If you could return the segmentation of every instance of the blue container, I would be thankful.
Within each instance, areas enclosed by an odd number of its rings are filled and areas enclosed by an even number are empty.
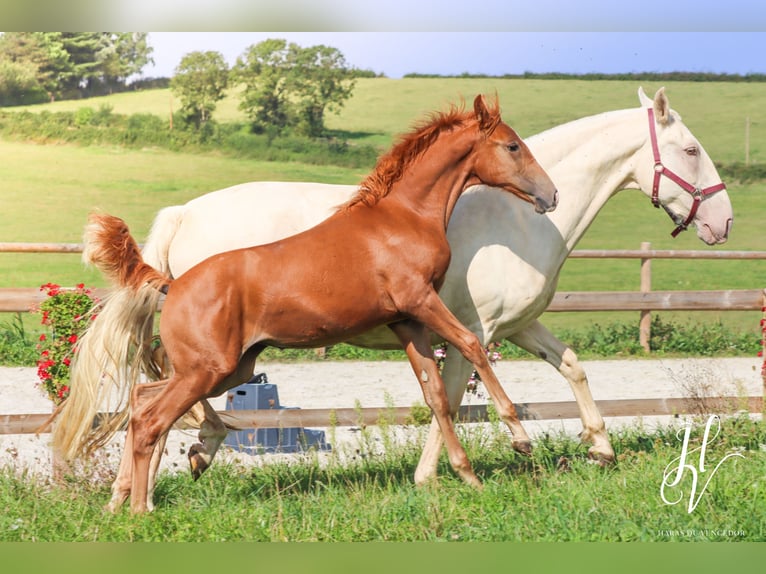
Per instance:
[[[230,432],[223,444],[240,451],[255,454],[270,452],[293,453],[313,449],[330,450],[332,446],[326,443],[324,431],[292,427],[288,428],[270,428],[248,429]],[[285,409],[279,404],[277,385],[269,383],[265,373],[259,373],[246,383],[230,390],[227,395],[226,410]]]

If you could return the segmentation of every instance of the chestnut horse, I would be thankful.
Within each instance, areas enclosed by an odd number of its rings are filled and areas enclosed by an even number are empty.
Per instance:
[[[130,410],[126,449],[132,449],[131,512],[145,512],[150,488],[150,463],[158,440],[195,402],[220,394],[250,379],[257,356],[267,347],[319,347],[340,342],[379,326],[388,325],[404,348],[428,404],[439,423],[452,467],[467,484],[481,486],[455,433],[447,396],[430,345],[432,331],[456,347],[477,370],[494,400],[499,415],[513,434],[524,438],[513,442],[518,451],[528,452],[531,446],[514,409],[489,365],[479,339],[455,318],[438,296],[451,257],[445,229],[460,194],[470,185],[481,183],[499,188],[534,204],[539,214],[555,209],[558,191],[513,129],[502,121],[496,104],[490,109],[482,96],[476,96],[473,115],[453,109],[434,118],[401,139],[362,183],[358,193],[332,216],[306,232],[267,245],[231,251],[210,257],[174,281],[145,263],[123,220],[106,214],[93,214],[85,231],[85,258],[97,266],[115,285],[131,294],[139,306],[145,298],[159,299],[160,292],[166,293],[159,333],[173,371],[167,379],[145,384],[130,384]],[[125,421],[127,409],[92,428],[94,414],[111,392],[123,393],[126,389],[103,384],[101,365],[93,373],[82,372],[61,410],[54,434],[54,446],[68,459],[101,446]],[[142,350],[148,337],[147,318],[128,313],[119,328],[134,329],[137,350]],[[109,331],[119,326],[101,325]],[[76,361],[82,360],[82,345]]]

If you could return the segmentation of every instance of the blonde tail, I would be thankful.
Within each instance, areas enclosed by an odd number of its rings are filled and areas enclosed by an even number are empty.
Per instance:
[[[89,454],[106,443],[117,430],[124,426],[129,416],[129,401],[131,389],[140,382],[142,372],[156,378],[159,372],[152,360],[151,345],[153,329],[153,316],[161,296],[171,280],[143,262],[137,246],[123,221],[114,217],[100,214],[92,216],[86,229],[83,258],[97,266],[117,287],[95,310],[94,320],[79,340],[70,372],[70,395],[62,405],[53,432],[53,447],[67,459]],[[102,411],[108,414],[94,426],[94,418]]]

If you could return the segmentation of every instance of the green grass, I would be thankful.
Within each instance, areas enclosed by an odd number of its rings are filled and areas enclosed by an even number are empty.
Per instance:
[[[186,473],[162,474],[157,486],[155,513],[134,518],[125,510],[111,516],[101,509],[109,497],[109,475],[82,476],[57,485],[28,475],[17,477],[10,469],[0,472],[0,534],[3,541],[576,541],[764,541],[766,525],[763,520],[766,428],[743,417],[725,421],[722,434],[706,451],[706,462],[712,466],[735,448],[745,456],[725,461],[691,514],[682,503],[671,507],[661,500],[659,490],[665,468],[681,451],[673,428],[649,433],[637,427],[611,434],[618,461],[615,467],[603,469],[585,461],[584,447],[570,438],[549,435],[537,440],[532,459],[523,458],[510,449],[506,435],[493,427],[464,432],[463,441],[485,488],[480,493],[460,482],[442,459],[439,481],[429,487],[415,488],[411,479],[419,451],[418,443],[399,444],[378,455],[367,452],[346,463],[332,458],[326,463],[311,455],[252,469],[218,463],[195,484]],[[693,432],[691,449],[700,444],[703,422]],[[562,457],[566,458],[568,470],[558,468]],[[688,494],[690,476],[682,484]]]

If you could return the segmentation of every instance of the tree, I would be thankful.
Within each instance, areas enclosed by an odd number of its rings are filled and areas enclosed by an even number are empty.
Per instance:
[[[291,109],[292,105],[288,98],[289,75],[291,70],[288,60],[288,49],[286,41],[282,39],[269,39],[251,46],[239,57],[235,66],[235,80],[245,85],[239,108],[246,112],[257,132],[270,128],[280,131],[290,123]]]
[[[106,43],[97,54],[97,58],[100,62],[99,71],[103,83],[110,91],[115,87],[124,85],[129,77],[139,73],[148,64],[153,62],[151,55],[153,48],[147,43],[147,33],[135,33],[116,33],[108,34]]]
[[[97,32],[79,33],[51,32],[10,32],[0,35],[0,62],[7,76],[12,73],[18,75],[19,70],[34,70],[36,90],[45,90],[50,100],[67,95],[77,96],[108,91],[124,86],[128,77],[139,72],[149,62],[152,49],[147,43],[147,35],[143,33],[117,33]]]
[[[324,120],[326,111],[337,111],[351,95],[354,85],[353,72],[347,65],[341,52],[334,48],[322,45],[304,48],[281,39],[270,39],[250,47],[239,59],[235,67],[237,80],[245,86],[240,107],[249,117],[257,131],[281,131],[290,126],[309,136],[319,136],[325,131]]]
[[[6,81],[18,87],[20,70],[24,70],[23,89],[25,93],[44,91],[51,101],[59,94],[61,81],[69,79],[73,72],[73,68],[70,61],[69,56],[56,36],[62,33],[30,33],[8,32],[0,36],[0,61],[6,74]],[[16,80],[9,80],[11,75],[16,76]],[[31,72],[33,79],[27,77]]]
[[[295,90],[299,97],[299,129],[310,136],[321,136],[325,129],[324,123],[325,111],[337,112],[352,94],[355,83],[352,72],[348,67],[341,52],[335,48],[320,45],[302,49],[293,45],[295,66]]]
[[[171,81],[171,88],[174,94],[178,95],[182,101],[182,113],[198,127],[208,121],[218,102],[223,98],[228,85],[229,69],[223,57],[219,52],[211,51],[195,51],[184,56],[176,69],[175,74]]]

